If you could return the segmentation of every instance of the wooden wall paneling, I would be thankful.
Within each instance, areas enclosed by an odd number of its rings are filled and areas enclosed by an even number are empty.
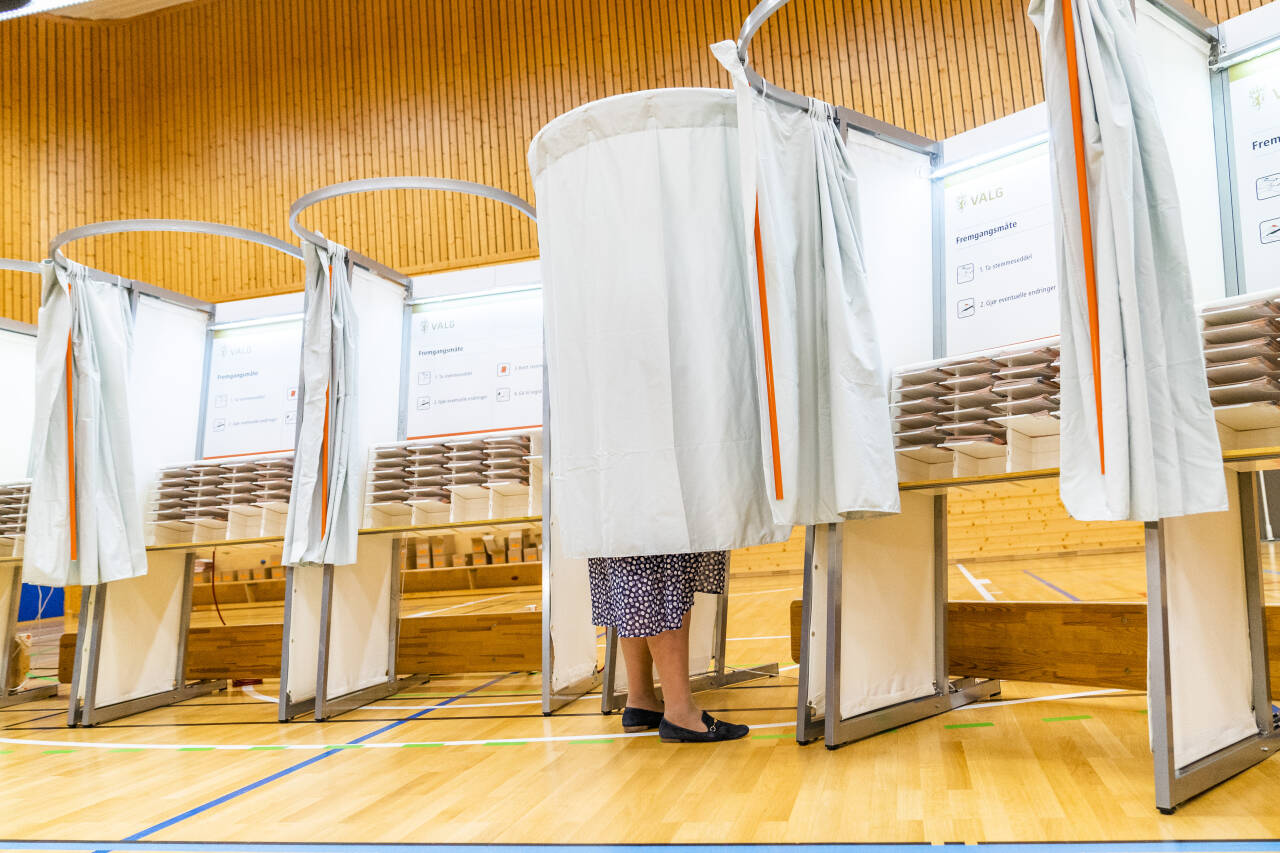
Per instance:
[[[1145,603],[1057,602],[952,602],[948,606],[948,649],[951,675],[1146,691],[1146,651],[1147,609]],[[1280,695],[1280,604],[1266,607],[1266,626],[1272,696]],[[800,662],[802,602],[797,600],[790,605],[791,660]]]
[[[0,201],[7,213],[0,231],[0,255],[39,259],[53,233],[91,220],[146,216],[213,219],[290,239],[286,206],[301,193],[338,180],[392,174],[429,174],[483,181],[532,198],[525,157],[531,137],[550,119],[590,99],[654,86],[728,86],[728,79],[706,50],[713,41],[735,37],[750,0],[616,0],[534,0],[420,3],[375,0],[355,16],[348,0],[199,0],[132,18],[101,22],[35,15],[0,23],[0,54],[17,58],[0,72],[7,96],[0,106]],[[770,79],[817,97],[839,102],[937,139],[1031,105],[1042,99],[1038,44],[1021,0],[795,0],[758,35],[752,59]],[[408,273],[537,257],[534,226],[491,204],[414,193],[349,197],[318,209],[308,224]],[[77,257],[98,266],[204,298],[222,300],[298,290],[297,266],[253,247],[172,235],[126,235],[77,245]],[[32,323],[38,302],[19,276],[0,276],[0,314]],[[1218,19],[1261,6],[1261,0],[1196,0],[1197,8]]]

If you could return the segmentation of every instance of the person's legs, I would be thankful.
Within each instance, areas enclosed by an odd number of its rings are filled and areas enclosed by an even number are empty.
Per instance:
[[[627,707],[663,712],[663,702],[657,698],[653,677],[653,668],[654,662],[647,642],[648,638],[640,637],[635,638],[621,637],[619,643],[626,665],[628,688]]]
[[[669,722],[677,726],[694,731],[706,731],[707,727],[702,721],[702,712],[694,702],[689,683],[689,614],[686,612],[680,628],[666,631],[648,638],[648,645],[657,668],[663,691],[664,715]]]

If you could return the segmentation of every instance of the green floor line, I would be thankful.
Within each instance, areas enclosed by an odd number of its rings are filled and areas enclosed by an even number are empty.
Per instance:
[[[571,744],[609,744],[614,743],[614,738],[598,738],[596,739],[588,739],[572,740],[568,742]]]
[[[443,743],[406,743],[401,745],[401,748],[416,748],[439,747],[445,746]]]
[[[58,754],[65,754],[74,752],[76,750],[70,749],[56,749],[54,750],[44,750],[43,754],[49,755]]]
[[[946,724],[944,728],[951,729],[977,728],[980,727],[994,727],[994,722],[976,722],[974,723]]]
[[[1092,715],[1077,715],[1056,717],[1042,718],[1042,721],[1047,722],[1051,722],[1074,721],[1092,719]]]
[[[338,745],[330,745],[325,747],[325,749],[330,750],[339,749],[337,750],[360,749],[362,745],[360,744],[340,744]]]
[[[177,751],[188,752],[199,752],[212,751],[215,749],[212,747],[182,747]]]
[[[286,748],[283,746],[253,746],[250,751],[266,751],[283,750]]]
[[[792,734],[758,734],[752,735],[752,739],[762,740],[773,739],[783,739],[792,737]]]

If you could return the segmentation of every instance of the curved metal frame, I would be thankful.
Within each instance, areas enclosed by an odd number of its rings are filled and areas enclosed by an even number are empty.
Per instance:
[[[738,56],[743,63],[748,81],[752,87],[762,95],[806,112],[816,100],[770,82],[751,66],[748,57],[748,50],[751,40],[767,20],[791,0],[761,0],[751,11],[742,26],[736,43]],[[940,145],[937,141],[913,133],[890,123],[840,105],[827,105],[834,113],[835,120],[844,128],[850,128],[885,140],[908,149],[933,156],[940,154]]]
[[[9,258],[0,258],[0,270],[23,272],[40,275],[42,271],[42,262],[33,262]]]
[[[483,184],[463,180],[417,176],[398,176],[383,178],[360,179],[336,183],[310,192],[297,199],[290,207],[289,218],[289,228],[302,239],[317,245],[322,245],[327,241],[322,235],[301,225],[298,220],[304,211],[323,201],[355,194],[399,190],[418,190],[450,192],[474,196],[499,202],[515,209],[536,223],[536,210],[527,201],[511,193]],[[383,265],[377,264],[385,271],[395,272]],[[398,279],[405,283],[404,277],[397,274]]]
[[[302,260],[302,249],[273,236],[240,227],[199,220],[167,219],[126,219],[122,220],[107,220],[76,227],[59,233],[50,241],[49,255],[54,264],[64,266],[72,262],[62,251],[62,247],[73,241],[90,237],[127,233],[144,233],[148,232],[197,234],[228,238],[257,244],[297,259]],[[145,283],[133,281],[132,288],[137,291],[160,297],[211,313],[214,308],[211,303]],[[96,272],[124,280],[122,276],[91,267]]]

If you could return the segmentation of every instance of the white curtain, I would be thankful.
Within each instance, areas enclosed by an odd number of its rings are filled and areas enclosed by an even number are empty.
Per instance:
[[[320,248],[307,241],[304,245],[306,303],[303,334],[302,383],[303,408],[298,437],[284,547],[284,562],[289,565],[348,565],[356,563],[362,484],[360,473],[364,470],[359,434],[357,362],[358,330],[352,299],[347,249],[332,243]]]
[[[550,463],[554,514],[569,557],[616,557],[729,549],[785,540],[790,528],[774,524],[758,455],[760,438],[746,282],[748,247],[736,220],[739,209],[735,111],[731,93],[716,90],[672,89],[627,94],[593,102],[563,115],[542,129],[531,145],[529,162],[536,192],[544,290],[552,447]]]
[[[95,279],[88,269],[71,263],[67,269],[45,269],[37,344],[37,397],[33,430],[32,481],[24,566],[24,581],[48,586],[89,585],[145,575],[146,561],[141,508],[134,471],[129,399],[129,366],[132,350],[132,319],[127,290]],[[70,338],[73,367],[72,383],[75,497],[75,524],[72,530],[69,451],[67,428],[67,351]]]
[[[1062,340],[1061,389],[1061,496],[1069,513],[1081,520],[1143,520],[1225,510],[1228,506],[1218,437],[1211,409],[1173,170],[1138,46],[1136,27],[1129,0],[1073,0],[1074,33],[1096,277],[1100,353],[1102,441],[1100,448],[1081,224],[1077,196],[1076,162],[1061,0],[1032,0],[1028,12],[1040,32],[1054,169],[1055,214],[1057,219]]]
[[[757,285],[756,251],[750,252],[748,267],[757,350],[763,458],[774,518],[778,524],[805,525],[899,512],[899,498],[886,377],[869,298],[869,284],[862,242],[856,172],[829,105],[810,100],[807,112],[764,97],[751,89],[733,42],[721,42],[711,49],[732,76],[737,94],[741,165],[740,220],[748,246],[763,253],[764,285]]]

